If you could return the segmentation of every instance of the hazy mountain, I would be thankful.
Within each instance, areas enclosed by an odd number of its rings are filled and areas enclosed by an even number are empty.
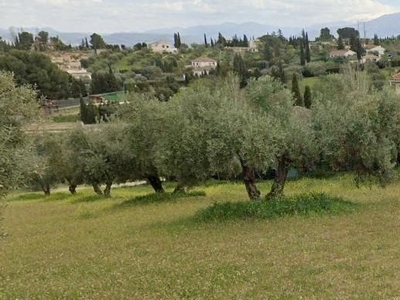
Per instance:
[[[365,22],[365,27],[366,33],[368,37],[373,37],[374,34],[376,34],[380,37],[387,37],[396,36],[400,35],[400,29],[399,25],[400,21],[400,13],[395,13],[393,14],[384,15],[378,18],[368,22]],[[360,24],[360,33],[363,37],[363,24]]]
[[[280,28],[284,36],[288,37],[293,35],[298,36],[301,34],[302,27],[295,28],[291,27],[281,27],[277,25],[269,25],[251,22],[241,24],[233,23],[225,23],[218,25],[205,25],[186,28],[174,27],[176,28],[165,28],[138,33],[139,32],[126,32],[107,34],[102,34],[105,41],[110,44],[124,44],[128,47],[140,42],[150,43],[155,41],[162,40],[173,42],[173,35],[176,31],[180,33],[182,42],[189,45],[193,43],[203,43],[205,33],[209,39],[211,38],[216,39],[220,33],[229,39],[236,34],[239,38],[246,34],[248,38],[257,37],[264,35],[268,33],[277,32]],[[367,37],[371,37],[375,34],[381,37],[392,36],[396,36],[400,34],[400,27],[398,27],[400,20],[400,13],[385,15],[365,23],[365,28]],[[65,44],[79,45],[86,36],[89,40],[91,33],[82,33],[60,32],[50,28],[21,28],[13,27],[9,29],[0,29],[0,36],[4,39],[12,41],[18,31],[24,30],[36,34],[42,30],[49,32],[49,36],[58,36]],[[343,27],[352,27],[360,30],[361,37],[364,35],[364,23],[355,24],[350,25],[345,22],[338,22],[334,24],[322,24],[305,28],[310,38],[313,39],[320,34],[320,29],[324,27],[330,28],[332,34],[337,35],[337,29]]]
[[[373,20],[364,22],[360,22],[357,24],[349,24],[344,22],[340,23],[330,24],[314,26],[307,30],[311,38],[313,38],[320,35],[320,29],[324,27],[328,27],[333,35],[337,36],[337,29],[345,27],[351,27],[359,30],[361,37],[364,37],[364,25],[365,27],[365,33],[367,38],[373,38],[374,34],[376,34],[380,37],[387,37],[396,36],[400,35],[400,27],[398,26],[400,22],[400,13],[390,14],[384,15]]]
[[[161,40],[164,40],[169,42],[173,42],[173,34],[159,33],[136,33],[123,32],[119,33],[106,34],[102,36],[107,44],[124,44],[127,46],[131,46],[137,43],[141,42],[149,43]]]
[[[148,31],[147,33],[167,33],[172,34],[176,32],[179,32],[181,36],[191,37],[198,42],[204,42],[204,34],[206,34],[208,38],[212,38],[217,39],[219,33],[221,33],[224,37],[229,38],[233,37],[236,33],[238,37],[242,37],[244,33],[249,38],[253,37],[258,37],[264,35],[268,33],[277,32],[280,28],[284,35],[297,35],[301,33],[301,29],[297,28],[290,28],[268,25],[252,22],[239,24],[235,23],[225,23],[218,25],[207,25],[197,26],[186,28],[182,28],[178,27],[174,28],[167,28]]]

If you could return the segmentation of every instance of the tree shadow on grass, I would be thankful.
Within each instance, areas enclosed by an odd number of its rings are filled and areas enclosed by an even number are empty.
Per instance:
[[[115,205],[115,208],[123,208],[133,206],[145,205],[161,203],[172,202],[182,198],[197,197],[203,197],[207,194],[203,191],[191,191],[193,192],[181,193],[154,193],[142,196],[138,196]]]

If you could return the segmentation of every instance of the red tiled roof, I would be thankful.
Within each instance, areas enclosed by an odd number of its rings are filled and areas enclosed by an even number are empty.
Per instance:
[[[396,74],[391,77],[391,81],[392,80],[400,81],[400,72]]]

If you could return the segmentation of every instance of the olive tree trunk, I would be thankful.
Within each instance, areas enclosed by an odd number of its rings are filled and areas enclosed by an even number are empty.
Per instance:
[[[163,188],[162,183],[159,177],[155,175],[148,175],[147,178],[148,181],[156,193],[163,193],[166,191]]]
[[[69,184],[69,188],[68,188],[70,193],[73,195],[77,194],[76,193],[76,191],[77,185],[75,184]]]
[[[99,185],[97,184],[92,184],[94,192],[99,195],[103,195],[103,192],[101,190]]]
[[[283,196],[284,187],[286,182],[289,169],[289,166],[288,161],[286,155],[283,155],[279,160],[277,169],[275,170],[275,174],[273,183],[270,191],[265,198],[270,199],[277,197]]]
[[[45,195],[48,196],[51,194],[50,189],[50,184],[48,183],[41,183],[41,187]]]
[[[111,196],[111,191],[112,181],[107,181],[106,184],[106,186],[104,190],[104,196],[108,198],[112,197]]]
[[[245,164],[244,160],[240,159],[240,164],[241,162],[243,180],[246,188],[246,190],[250,200],[258,200],[260,197],[261,193],[258,189],[255,183],[256,179],[255,172],[254,168],[249,166]]]

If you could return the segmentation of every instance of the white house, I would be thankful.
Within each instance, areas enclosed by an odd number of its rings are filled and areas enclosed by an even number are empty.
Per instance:
[[[369,54],[377,53],[379,57],[380,57],[385,53],[386,49],[379,45],[380,46],[373,45],[367,46],[369,45],[365,46],[366,53],[371,53]]]
[[[248,46],[248,51],[251,52],[257,52],[260,50],[258,50],[261,43],[262,42],[258,39],[254,40],[250,40]]]
[[[351,50],[347,49],[342,49],[344,50],[335,50],[330,52],[329,55],[330,58],[340,57],[344,57],[346,58],[357,54],[357,53]]]
[[[217,66],[217,61],[213,59],[206,57],[199,57],[199,58],[192,60],[190,66],[193,70],[194,75],[198,75],[209,74],[210,70],[215,69]]]
[[[154,52],[161,53],[165,52],[172,53],[176,53],[177,51],[177,50],[174,46],[169,43],[165,41],[159,41],[149,44],[149,46],[152,50]]]

